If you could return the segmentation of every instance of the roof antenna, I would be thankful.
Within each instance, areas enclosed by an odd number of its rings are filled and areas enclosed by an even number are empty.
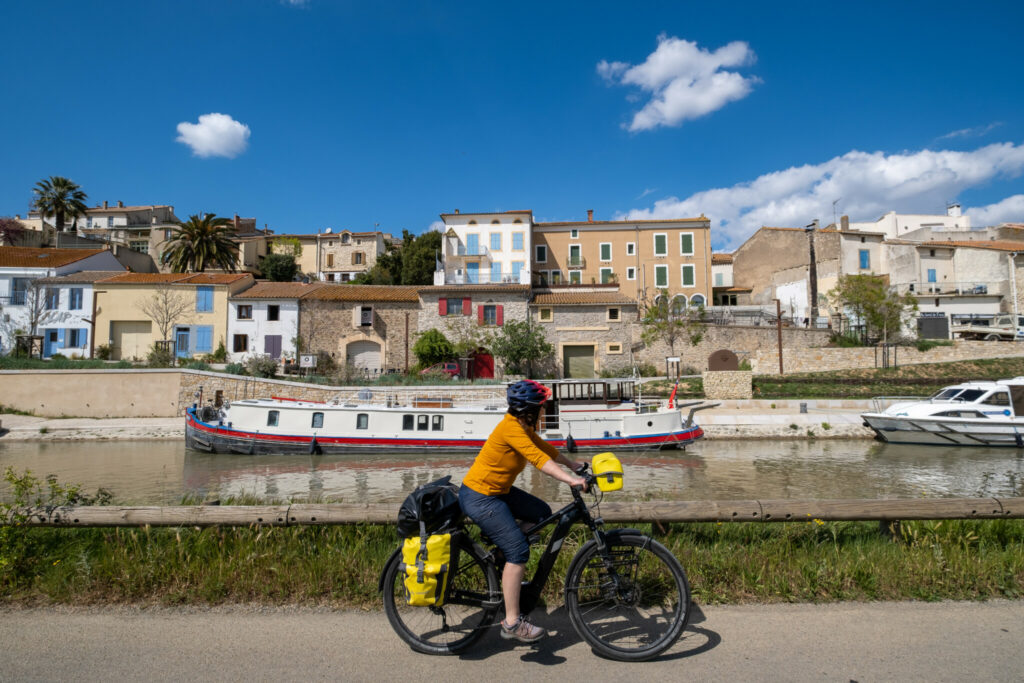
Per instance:
[[[836,209],[838,203],[841,199],[841,197],[836,199],[832,202],[833,214],[833,225],[837,225],[837,207]]]

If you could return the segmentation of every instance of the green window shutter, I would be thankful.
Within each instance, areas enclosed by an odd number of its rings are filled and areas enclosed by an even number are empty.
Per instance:
[[[660,266],[655,268],[655,283],[657,288],[664,288],[668,287],[668,278],[667,267]]]
[[[601,254],[600,256],[601,260],[606,261],[611,260],[611,244],[601,244],[600,248]]]
[[[694,286],[694,268],[690,266],[684,266],[682,270],[682,281],[683,286]]]
[[[667,255],[667,243],[665,235],[656,235],[654,239],[655,241],[655,255]]]
[[[693,236],[690,234],[681,234],[681,253],[685,255],[693,253]]]

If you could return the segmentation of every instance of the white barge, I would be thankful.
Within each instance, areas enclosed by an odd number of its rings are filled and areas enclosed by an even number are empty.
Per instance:
[[[968,382],[947,387],[926,399],[905,399],[881,397],[874,399],[873,411],[861,414],[865,425],[873,429],[880,440],[893,443],[964,446],[1000,446],[1024,448],[1024,376],[1005,380]]]
[[[186,447],[196,450],[223,453],[331,453],[373,450],[421,450],[478,451],[507,410],[504,386],[474,387],[459,385],[449,389],[365,388],[341,394],[326,403],[277,397],[239,400],[220,406],[201,406],[202,398],[186,412]],[[634,394],[636,383],[632,380],[574,380],[543,382],[554,390],[540,436],[560,449],[572,446],[581,450],[645,450],[684,446],[703,437],[703,430],[692,421],[695,411],[712,405],[699,402],[678,406],[669,401],[646,401]],[[685,421],[681,409],[685,407],[690,409]]]

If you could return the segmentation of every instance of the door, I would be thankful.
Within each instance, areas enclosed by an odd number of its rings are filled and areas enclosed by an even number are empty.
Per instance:
[[[475,284],[479,283],[479,271],[480,263],[467,263],[466,268],[466,280],[467,284]]]
[[[596,348],[592,345],[565,345],[563,349],[563,369],[565,378],[586,378],[595,377],[594,354]]]
[[[113,321],[111,325],[111,358],[115,360],[139,358],[145,358],[149,350],[151,331],[151,321]]]
[[[475,379],[488,379],[494,377],[494,361],[493,356],[485,352],[478,352],[473,355],[471,362],[470,378]]]
[[[52,356],[59,342],[58,330],[54,329],[47,329],[43,331],[44,341],[44,348],[43,353],[44,357],[48,357]]]
[[[275,360],[280,359],[282,350],[282,335],[265,335],[264,352],[265,353]]]
[[[176,356],[179,358],[186,358],[190,357],[190,350],[189,346],[190,340],[190,333],[189,328],[180,328],[176,330],[175,341]]]
[[[379,372],[381,367],[381,361],[380,344],[370,341],[357,341],[349,344],[347,348],[347,362],[357,368],[366,370],[370,372]]]

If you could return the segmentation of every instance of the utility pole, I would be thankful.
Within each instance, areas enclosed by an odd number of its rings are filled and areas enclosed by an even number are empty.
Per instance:
[[[810,325],[816,325],[818,314],[818,295],[815,244],[815,233],[819,226],[819,222],[816,218],[812,223],[808,225],[805,229],[808,235],[809,243],[809,260],[810,258],[809,271]]]
[[[783,366],[783,356],[782,333],[781,306],[781,300],[777,298],[775,299],[777,315],[777,326],[778,348],[779,370],[780,375],[784,375]]]

